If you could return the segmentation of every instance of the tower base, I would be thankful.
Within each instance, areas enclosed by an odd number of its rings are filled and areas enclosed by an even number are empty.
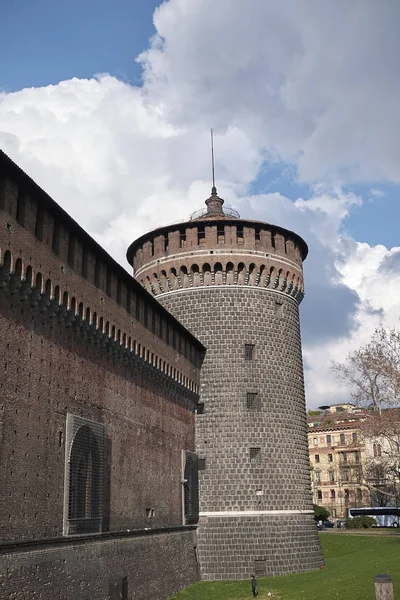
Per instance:
[[[317,569],[324,565],[324,561],[318,537],[316,525],[312,514],[292,514],[287,514],[246,514],[242,512],[232,516],[225,513],[209,513],[200,517],[197,535],[198,550],[201,568],[201,579],[206,580],[234,580],[247,579],[253,574],[257,577],[265,577],[289,574]]]

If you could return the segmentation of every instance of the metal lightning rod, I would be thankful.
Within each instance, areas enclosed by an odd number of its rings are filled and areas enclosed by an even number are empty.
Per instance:
[[[211,135],[211,145],[212,165],[212,195],[217,195],[217,190],[215,184],[215,171],[214,152],[213,134],[213,130],[212,127],[210,131]]]

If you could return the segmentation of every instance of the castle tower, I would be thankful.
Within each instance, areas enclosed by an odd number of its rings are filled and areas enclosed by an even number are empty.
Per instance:
[[[306,243],[295,233],[263,222],[244,220],[235,211],[224,209],[214,186],[206,208],[193,216],[188,222],[156,229],[132,243],[127,253],[135,277],[149,291],[204,344],[207,350],[201,377],[201,399],[196,416],[196,448],[199,459],[200,513],[198,532],[198,548],[202,578],[207,580],[248,578],[253,573],[259,576],[284,574],[314,569],[323,564],[312,508],[299,315],[299,304],[303,297],[302,263],[308,252]]]

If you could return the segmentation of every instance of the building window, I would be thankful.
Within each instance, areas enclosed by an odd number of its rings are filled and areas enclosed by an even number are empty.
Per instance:
[[[331,489],[330,492],[330,497],[331,499],[335,499],[336,498],[336,494],[334,489]]]
[[[332,517],[335,518],[336,518],[337,514],[337,512],[335,508],[333,508],[332,511]]]
[[[348,469],[343,469],[342,472],[342,481],[348,482],[349,480],[349,474]]]
[[[252,361],[254,358],[255,345],[253,344],[245,344],[244,349],[245,347],[245,360],[248,361]]]
[[[354,459],[355,463],[359,463],[360,461],[359,451],[355,451],[354,454]]]
[[[318,500],[322,500],[322,491],[320,490],[317,491],[317,496]]]
[[[260,228],[256,227],[254,231],[255,231],[255,241],[258,242],[260,241],[261,237],[260,238],[261,232]]]
[[[343,434],[340,434],[340,444],[344,445],[345,443],[345,434],[341,433]]]
[[[329,446],[332,442],[332,438],[331,435],[327,435],[326,437],[326,441]]]
[[[200,468],[200,460],[195,453],[187,451],[183,451],[183,458],[182,462],[183,468],[182,478],[183,482],[183,502],[184,524],[196,524],[198,520],[199,512],[198,472]]]
[[[341,458],[343,463],[347,464],[348,460],[347,452],[343,452],[342,454],[341,452]]]
[[[204,402],[200,402],[197,404],[196,413],[197,415],[201,415],[204,414],[205,411],[205,407]]]
[[[204,458],[198,458],[198,470],[200,471],[204,471],[206,468],[206,459]]]
[[[247,410],[259,410],[261,407],[261,403],[259,394],[255,392],[249,392],[246,395]]]
[[[334,471],[329,471],[329,480],[330,482],[334,482],[335,480],[335,475]]]
[[[315,481],[316,483],[320,483],[321,481],[321,475],[320,471],[315,471]]]
[[[315,458],[315,462],[318,463],[320,462],[320,457],[317,453],[314,458]]]
[[[318,445],[318,438],[316,437],[313,438],[313,443],[314,445]]]
[[[66,505],[64,511],[64,535],[101,532],[102,528],[103,512],[103,465],[104,425],[71,414],[67,414],[66,436],[67,440],[66,446],[67,462],[66,484],[67,484]]]
[[[276,248],[275,237],[275,233],[271,233],[271,245],[274,250]]]
[[[180,247],[183,248],[186,246],[186,230],[184,230],[180,232]]]
[[[253,464],[259,464],[261,461],[261,448],[257,447],[251,447],[249,451],[250,457],[250,463]]]
[[[358,439],[358,436],[357,432],[353,432],[352,435],[352,439],[353,443],[357,443]]]
[[[243,226],[238,225],[237,228],[237,242],[238,244],[242,244],[244,243],[244,239]]]
[[[381,446],[380,444],[374,443],[373,446],[373,451],[374,457],[381,457]]]
[[[333,462],[333,456],[332,454],[328,454],[328,462]]]

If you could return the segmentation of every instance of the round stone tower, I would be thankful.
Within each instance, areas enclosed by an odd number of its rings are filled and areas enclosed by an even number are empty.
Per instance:
[[[295,233],[263,222],[244,220],[235,211],[224,209],[214,186],[211,197],[206,201],[207,208],[194,214],[188,222],[155,229],[132,243],[127,253],[135,278],[150,292],[204,344],[207,350],[201,378],[201,398],[196,417],[196,446],[199,462],[200,512],[198,532],[198,549],[202,578],[207,580],[248,578],[253,573],[260,577],[310,570],[321,566],[323,560],[313,517],[299,317],[299,304],[304,295],[302,265],[308,251],[306,243]]]

